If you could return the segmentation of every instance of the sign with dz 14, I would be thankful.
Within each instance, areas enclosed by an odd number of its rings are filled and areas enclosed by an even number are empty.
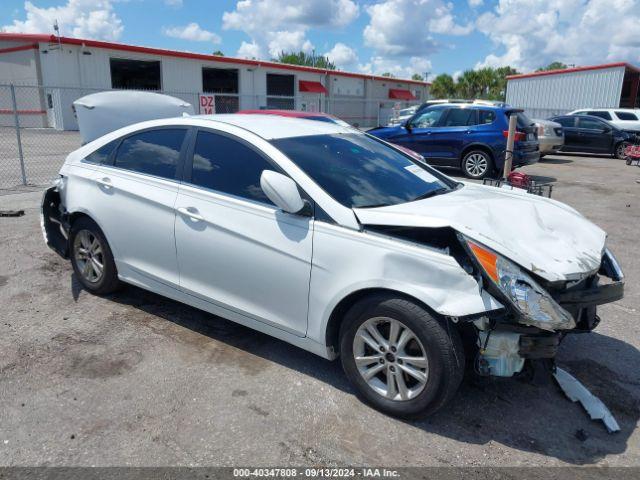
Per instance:
[[[199,114],[215,114],[215,96],[211,94],[199,94]]]

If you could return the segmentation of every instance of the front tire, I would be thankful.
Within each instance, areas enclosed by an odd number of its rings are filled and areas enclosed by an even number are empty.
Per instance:
[[[355,387],[360,398],[378,410],[391,415],[404,418],[424,417],[437,411],[453,397],[459,386],[464,372],[464,350],[457,330],[443,320],[437,319],[417,303],[389,295],[376,295],[359,302],[350,309],[343,322],[340,335],[340,350],[343,368],[348,378]]]
[[[100,295],[111,293],[120,287],[115,262],[111,250],[103,233],[96,223],[87,217],[82,217],[73,223],[69,237],[69,241],[72,267],[78,279],[85,289],[92,293]]]
[[[468,178],[475,179],[482,179],[492,173],[494,169],[493,162],[490,155],[486,152],[482,150],[471,150],[464,155],[461,164],[462,171]]]
[[[626,148],[631,144],[628,142],[623,141],[616,145],[615,151],[614,155],[616,159],[625,160],[626,158],[625,152]]]

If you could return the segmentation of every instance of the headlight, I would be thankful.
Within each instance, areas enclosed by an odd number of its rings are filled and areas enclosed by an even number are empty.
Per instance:
[[[532,278],[516,264],[480,244],[465,238],[468,248],[486,275],[495,285],[515,310],[520,314],[519,323],[530,325],[546,330],[570,329],[575,328],[575,322],[572,316],[552,299],[549,294]]]
[[[545,136],[555,136],[555,133],[552,126],[547,126],[544,126],[544,132]]]

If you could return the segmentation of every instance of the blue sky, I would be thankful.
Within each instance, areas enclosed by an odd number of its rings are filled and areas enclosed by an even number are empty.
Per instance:
[[[427,72],[432,76],[439,73],[456,74],[466,69],[488,66],[510,65],[522,71],[528,71],[557,60],[568,64],[585,65],[617,61],[640,63],[640,44],[635,33],[640,22],[640,0],[297,0],[34,0],[30,1],[4,0],[0,4],[0,27],[3,31],[50,32],[53,19],[58,19],[63,35],[207,53],[220,49],[228,56],[271,58],[279,50],[301,49],[327,55],[342,69],[380,74],[389,71],[400,77]]]

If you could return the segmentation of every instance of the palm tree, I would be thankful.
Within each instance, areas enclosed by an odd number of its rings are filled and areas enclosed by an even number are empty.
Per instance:
[[[440,98],[444,99],[449,98],[455,96],[456,90],[455,83],[451,75],[445,74],[439,74],[432,82],[430,88],[430,95],[434,98]]]

